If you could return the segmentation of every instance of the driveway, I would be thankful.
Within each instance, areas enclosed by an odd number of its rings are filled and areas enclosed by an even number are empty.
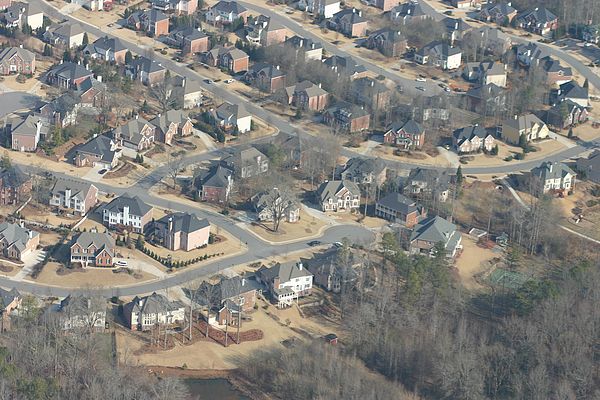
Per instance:
[[[81,178],[87,181],[96,182],[97,182],[101,181],[104,175],[105,174],[99,174],[100,169],[101,170],[105,168],[101,166],[94,166]]]
[[[128,263],[126,267],[131,269],[135,271],[142,271],[154,275],[158,277],[163,277],[167,275],[166,273],[157,267],[143,260],[138,259],[124,258],[114,258],[115,265],[119,261],[124,261]]]
[[[20,92],[14,91],[0,94],[0,118],[17,111],[27,109],[31,109],[37,106],[40,101],[40,97],[24,92]]]
[[[21,281],[27,276],[29,276],[32,271],[33,267],[44,259],[46,252],[40,249],[41,250],[35,250],[24,256],[22,260],[24,264],[20,271],[11,279]]]

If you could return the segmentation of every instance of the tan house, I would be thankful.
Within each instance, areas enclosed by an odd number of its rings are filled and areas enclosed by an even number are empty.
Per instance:
[[[139,152],[148,149],[154,145],[155,139],[155,126],[151,124],[146,120],[137,116],[125,124],[118,127],[113,130],[113,139],[123,147],[135,150]]]
[[[0,254],[6,258],[22,261],[23,257],[29,254],[36,249],[39,244],[40,237],[38,232],[25,228],[23,224],[17,224],[6,222],[0,223]]]
[[[550,131],[547,125],[535,115],[530,113],[519,116],[516,115],[512,118],[507,119],[502,126],[502,138],[507,142],[513,144],[519,144],[520,138],[523,134],[526,138],[527,142],[548,138],[550,135]]]
[[[460,154],[465,153],[471,153],[481,151],[491,151],[495,145],[495,139],[483,126],[475,125],[455,130],[452,137],[454,149]]]
[[[323,212],[331,211],[335,212],[342,211],[350,211],[358,209],[360,205],[360,199],[361,193],[357,184],[351,181],[345,180],[323,182],[318,188],[316,192],[316,198]]]
[[[195,214],[179,212],[168,214],[153,223],[154,239],[162,245],[170,250],[175,251],[179,250],[190,251],[208,245],[210,234],[210,224],[207,219],[198,219]]]

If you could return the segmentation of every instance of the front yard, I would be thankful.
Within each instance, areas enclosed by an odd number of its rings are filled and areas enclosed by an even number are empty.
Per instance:
[[[325,222],[308,214],[303,210],[300,211],[300,220],[295,223],[289,223],[285,221],[281,222],[278,232],[272,232],[273,222],[268,222],[263,224],[255,223],[249,224],[249,229],[255,234],[264,240],[272,242],[282,242],[298,240],[303,240],[314,237],[320,236],[323,231],[327,226]]]

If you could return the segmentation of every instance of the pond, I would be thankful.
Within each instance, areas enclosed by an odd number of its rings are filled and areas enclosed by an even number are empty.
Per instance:
[[[244,395],[239,391],[234,388],[228,380],[222,378],[212,379],[185,379],[184,381],[191,395],[190,400],[250,400],[250,398]]]

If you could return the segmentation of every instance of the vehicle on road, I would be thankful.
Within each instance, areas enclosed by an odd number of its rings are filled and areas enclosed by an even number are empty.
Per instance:
[[[334,242],[333,245],[338,248],[339,248],[343,247],[343,243],[338,241],[339,242]]]
[[[223,83],[229,84],[235,82],[235,80],[233,79],[227,79],[223,81],[225,82]]]
[[[424,92],[425,91],[427,90],[425,88],[421,86],[417,86],[416,89]]]
[[[128,262],[125,260],[119,260],[117,261],[116,261],[115,265],[119,266],[123,266],[123,267],[128,265]]]
[[[108,27],[112,27],[115,25],[112,23],[110,23],[106,26]]]
[[[104,168],[100,170],[99,169],[98,174],[102,175],[106,173],[108,171],[106,170],[108,169]]]
[[[450,87],[446,87],[448,86],[444,87],[444,91],[447,92],[451,92],[451,91]]]
[[[317,246],[323,243],[317,240],[314,240],[307,243],[307,244],[312,247]]]
[[[417,77],[416,80],[418,82],[426,82],[427,80],[425,78],[421,77]]]
[[[204,82],[208,84],[212,84],[214,82],[210,79],[204,79]]]

